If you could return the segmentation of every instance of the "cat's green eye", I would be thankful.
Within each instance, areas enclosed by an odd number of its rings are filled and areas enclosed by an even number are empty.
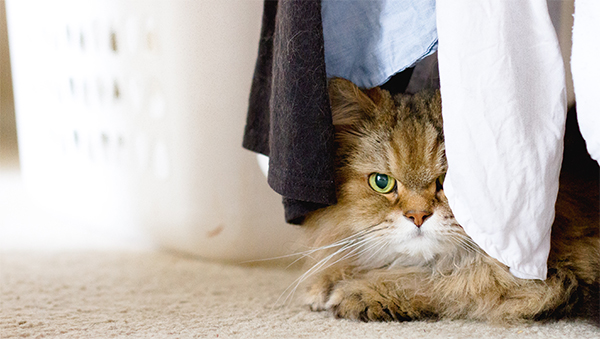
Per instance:
[[[377,173],[372,173],[369,178],[369,184],[372,189],[379,193],[384,194],[390,193],[394,189],[396,185],[395,179],[385,174]]]
[[[442,189],[446,174],[445,173],[441,175],[436,179],[436,188],[438,191]]]
[[[437,180],[438,180],[439,184],[442,184],[443,185],[445,178],[446,174],[445,173],[441,175],[440,175]]]

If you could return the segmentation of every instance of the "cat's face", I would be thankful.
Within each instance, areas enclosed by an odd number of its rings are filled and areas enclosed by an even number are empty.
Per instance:
[[[357,261],[377,265],[391,264],[396,261],[413,264],[426,262],[460,244],[459,240],[465,237],[461,227],[455,221],[443,191],[443,179],[447,168],[444,150],[440,93],[421,93],[414,96],[398,96],[393,99],[388,92],[377,89],[363,92],[347,80],[335,79],[330,82],[330,94],[336,130],[337,156],[338,204],[329,216],[337,221],[329,224],[339,236],[347,237],[353,234],[364,234],[365,243],[355,256]]]

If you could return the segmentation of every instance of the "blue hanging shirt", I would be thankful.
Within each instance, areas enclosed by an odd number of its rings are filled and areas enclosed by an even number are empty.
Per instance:
[[[371,88],[383,84],[393,75],[409,67],[437,50],[437,41],[435,0],[322,0],[322,13],[325,59],[327,76],[347,78],[361,88]]]

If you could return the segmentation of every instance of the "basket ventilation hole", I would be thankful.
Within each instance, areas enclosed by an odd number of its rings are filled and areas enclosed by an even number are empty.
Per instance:
[[[98,79],[96,84],[97,90],[97,94],[100,102],[103,104],[105,99],[105,90],[104,83],[99,79]]]
[[[108,135],[109,134],[103,133],[101,135],[102,144],[105,148],[109,146],[110,139]]]
[[[100,134],[100,138],[102,150],[103,155],[105,160],[108,160],[112,152],[111,153],[110,144],[110,138],[108,134],[104,132]]]
[[[86,42],[85,36],[83,32],[81,32],[79,38],[79,42],[81,50],[85,50]]]
[[[110,46],[112,51],[116,53],[118,52],[117,35],[115,31],[111,31],[110,34]]]
[[[88,139],[88,156],[91,161],[94,161],[95,159],[94,145],[93,144],[91,139],[92,138]]]
[[[120,98],[121,94],[119,86],[117,82],[115,80],[113,87],[113,96],[114,100],[118,100]]]
[[[82,92],[83,100],[87,103],[89,99],[88,92],[88,86],[86,82],[84,81],[82,84]]]
[[[75,96],[75,85],[74,80],[73,78],[69,78],[69,86],[70,92],[72,96]]]
[[[67,43],[70,43],[71,41],[71,31],[69,26],[67,26],[65,30],[65,34]]]
[[[157,42],[156,41],[157,39],[154,33],[152,32],[148,32],[146,36],[146,40],[147,48],[149,51],[155,51],[157,46]]]

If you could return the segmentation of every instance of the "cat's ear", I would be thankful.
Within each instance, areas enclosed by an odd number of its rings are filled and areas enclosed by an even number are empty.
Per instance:
[[[329,81],[329,94],[332,110],[333,124],[337,126],[351,125],[356,121],[367,116],[372,115],[376,108],[383,105],[390,98],[390,94],[386,91],[384,91],[377,87],[369,90],[362,90],[350,81],[342,78],[334,78]]]

